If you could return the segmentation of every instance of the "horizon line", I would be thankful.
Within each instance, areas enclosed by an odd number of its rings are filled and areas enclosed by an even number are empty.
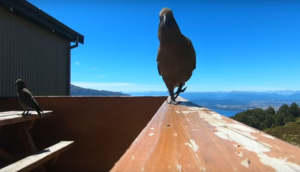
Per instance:
[[[115,92],[132,93],[138,93],[157,92],[168,92],[167,89],[162,89],[163,86],[157,85],[147,85],[132,83],[105,83],[77,82],[72,82],[69,84],[79,87],[87,89],[92,89],[100,91],[102,90]],[[244,88],[237,88],[230,90],[230,87],[229,89],[221,90],[210,90],[204,89],[200,87],[199,90],[194,86],[192,86],[192,89],[185,91],[190,93],[203,92],[300,92],[300,89],[296,89],[268,88],[263,88],[257,89],[259,88],[253,89],[249,88],[245,88],[245,90],[241,90]],[[145,87],[144,89],[142,88]]]
[[[300,92],[300,90],[277,90],[261,91],[248,91],[244,90],[246,91],[237,90],[234,90],[230,91],[187,91],[183,93],[185,93],[189,92],[188,93],[194,92],[192,93],[197,92],[272,92],[287,91],[296,92]],[[167,91],[121,91],[119,92],[130,93],[136,93],[140,92],[138,93],[149,92],[169,92]]]

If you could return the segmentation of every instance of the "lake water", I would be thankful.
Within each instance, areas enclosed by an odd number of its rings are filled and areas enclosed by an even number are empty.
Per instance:
[[[216,112],[220,114],[221,115],[228,117],[234,116],[236,114],[241,112],[243,111],[231,111],[221,110],[211,109],[211,110]]]

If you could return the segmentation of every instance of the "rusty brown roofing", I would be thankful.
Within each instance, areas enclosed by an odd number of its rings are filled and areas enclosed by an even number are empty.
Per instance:
[[[115,172],[120,171],[124,172],[145,171],[151,171],[155,172],[162,171],[204,171],[215,172],[241,171],[245,172],[250,171],[273,171],[292,172],[300,171],[300,149],[297,147],[273,137],[265,133],[247,126],[243,124],[221,115],[206,108],[199,107],[183,99],[182,100],[186,102],[179,106],[169,105],[165,101],[152,119],[139,135],[121,158],[110,171]]]

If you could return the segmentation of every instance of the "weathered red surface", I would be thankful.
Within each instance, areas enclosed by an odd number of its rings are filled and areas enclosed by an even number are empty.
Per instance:
[[[135,140],[126,152],[110,171],[113,172],[120,172],[149,171],[153,172],[180,171],[202,171],[217,172],[240,171],[244,172],[251,171],[276,171],[289,172],[300,171],[300,149],[288,143],[284,142],[269,135],[211,111],[209,109],[198,107],[189,102],[185,101],[181,106],[168,105],[165,101],[156,114]]]

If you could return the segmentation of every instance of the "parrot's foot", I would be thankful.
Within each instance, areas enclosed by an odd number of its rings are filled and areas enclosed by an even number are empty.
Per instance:
[[[170,104],[175,105],[179,105],[181,103],[179,101],[173,100],[170,98],[170,95],[167,100],[167,103]]]
[[[175,99],[179,96],[179,94],[184,92],[187,88],[188,87],[186,87],[182,89],[182,87],[180,86],[174,95]]]
[[[187,88],[187,86],[180,91],[182,94]]]
[[[22,114],[22,116],[27,116],[32,114],[28,112],[30,111],[24,111]]]

